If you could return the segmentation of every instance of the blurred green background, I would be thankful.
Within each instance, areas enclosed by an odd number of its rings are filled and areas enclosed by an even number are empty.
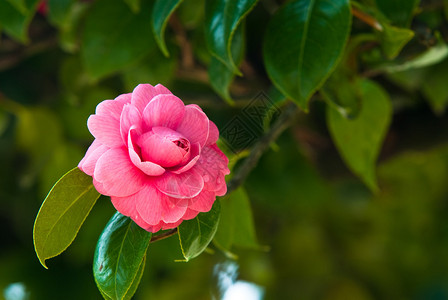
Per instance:
[[[325,122],[325,104],[318,94],[315,98],[308,114],[300,113],[292,125],[263,156],[244,184],[250,199],[259,243],[264,246],[261,250],[236,248],[239,279],[253,283],[263,289],[265,299],[448,299],[448,118],[444,111],[448,96],[448,61],[446,56],[421,68],[387,74],[381,73],[370,74],[366,63],[364,71],[387,91],[393,103],[394,115],[379,158],[377,172],[380,191],[375,195],[348,170],[334,146]],[[73,7],[65,28],[43,13],[32,14],[28,31],[29,39],[25,44],[3,32],[0,48],[0,298],[11,299],[101,299],[92,275],[92,261],[97,239],[115,210],[106,196],[99,199],[72,245],[61,255],[48,261],[49,270],[43,269],[34,253],[32,234],[33,223],[41,203],[56,180],[78,163],[93,139],[86,126],[87,119],[99,102],[131,91],[139,83],[163,84],[187,103],[198,103],[222,130],[262,91],[277,101],[263,69],[260,37],[264,31],[272,6],[280,5],[282,1],[262,1],[248,17],[246,58],[241,67],[245,76],[236,80],[230,88],[237,104],[232,108],[221,100],[208,84],[206,67],[210,60],[201,30],[203,15],[195,9],[203,1],[188,1],[180,7],[177,16],[184,28],[178,31],[175,23],[169,30],[168,47],[172,56],[165,58],[155,46],[137,60],[102,78],[94,78],[86,71],[79,49],[79,40],[83,33],[84,19],[94,1],[80,1]],[[134,299],[209,299],[219,296],[214,267],[230,259],[217,248],[187,263],[173,262],[181,257],[177,236],[150,245],[145,272]],[[448,31],[442,1],[422,1],[421,10],[411,25],[417,36],[405,50],[412,54],[429,40],[435,46],[436,32],[444,38]],[[376,44],[363,50],[364,62],[375,64],[381,52]],[[353,34],[371,30],[364,23],[354,20]],[[194,53],[186,54],[185,47],[192,47]],[[192,55],[193,65],[184,56]],[[401,56],[402,61],[410,60],[411,56]],[[22,291],[24,298],[17,298]]]

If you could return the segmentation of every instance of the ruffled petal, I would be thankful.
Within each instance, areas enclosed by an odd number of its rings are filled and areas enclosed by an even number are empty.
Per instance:
[[[123,107],[126,103],[130,103],[132,94],[128,93],[129,94],[123,94],[117,97],[113,100],[107,100],[103,101],[97,105],[95,112],[96,115],[100,115],[107,116],[111,117],[116,120],[120,120],[120,118]]]
[[[208,138],[206,142],[206,145],[211,145],[216,143],[219,137],[219,131],[216,125],[211,121],[209,121],[209,134]]]
[[[80,162],[78,166],[83,172],[90,176],[93,176],[94,170],[96,163],[100,156],[106,152],[109,148],[106,146],[102,144],[97,140],[96,141],[96,138],[87,151],[84,157]]]
[[[164,94],[162,95],[158,95],[153,98],[150,103],[147,104],[143,112],[143,120],[145,124],[147,129],[158,126],[163,127],[167,127],[172,129],[176,129],[181,122],[184,116],[185,112],[185,107],[182,101],[177,97],[173,95],[168,95]]]
[[[216,198],[215,193],[210,191],[203,190],[199,195],[189,200],[189,206],[188,204],[189,209],[191,209],[200,212],[206,212],[210,211],[213,205]]]
[[[155,185],[159,191],[170,197],[183,199],[196,197],[202,190],[204,186],[204,181],[200,174],[193,168],[181,174],[175,174],[168,172],[159,177],[155,178]]]
[[[132,94],[132,98],[131,102],[133,106],[137,108],[140,112],[142,114],[146,106],[152,99],[152,98],[158,94],[156,90],[152,85],[148,84],[140,84],[133,90]]]
[[[105,145],[111,148],[118,147],[123,145],[123,141],[121,137],[120,129],[120,125],[119,121],[109,116],[99,115],[91,115],[89,118],[87,123],[89,130],[94,137],[99,140],[100,143]]]
[[[204,146],[207,140],[209,133],[209,120],[206,115],[202,111],[191,105],[187,105],[185,108],[185,114],[179,125],[176,130],[177,131],[187,137],[191,144],[198,143],[202,146]]]
[[[159,165],[155,163],[148,161],[143,162],[138,154],[137,154],[134,143],[135,140],[138,135],[136,128],[132,127],[129,131],[128,138],[128,150],[131,161],[134,165],[147,175],[152,176],[157,176],[162,175],[165,171],[165,169]]]
[[[94,178],[103,185],[104,192],[106,191],[105,195],[121,197],[132,195],[142,189],[146,181],[148,181],[145,174],[144,174],[132,164],[127,152],[124,148],[117,148],[115,149],[110,149],[99,158],[95,167]]]
[[[228,159],[216,145],[207,146],[202,149],[201,155],[198,161],[193,169],[199,172],[203,178],[205,183],[205,189],[211,191],[216,191],[220,190],[226,185],[224,176],[230,173],[228,166]]]
[[[134,106],[130,104],[126,104],[123,108],[120,119],[120,131],[123,142],[123,143],[127,145],[128,139],[128,134],[131,127],[138,129],[136,130],[141,130],[141,115],[137,108]]]
[[[139,192],[131,196],[134,201],[138,212],[145,222],[151,225],[157,225],[162,221],[168,223],[173,223],[178,221],[184,214],[186,210],[186,205],[176,205],[175,201],[171,201],[168,196],[162,193],[152,186],[148,185]]]

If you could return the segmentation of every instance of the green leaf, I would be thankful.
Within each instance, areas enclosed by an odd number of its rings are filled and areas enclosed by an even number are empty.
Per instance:
[[[348,0],[339,0],[335,1],[325,0],[315,0],[311,1],[295,1],[289,2],[275,13],[268,26],[263,47],[264,61],[268,75],[277,88],[286,96],[296,101],[300,107],[306,111],[308,110],[308,101],[312,94],[321,86],[337,65],[342,55],[349,34],[351,22],[351,14]]]
[[[388,59],[394,59],[400,52],[407,43],[414,37],[414,33],[412,30],[404,28],[400,28],[389,25],[382,23],[383,31],[380,32],[381,46],[385,54]]]
[[[96,201],[100,195],[95,189],[92,183],[92,178],[76,167],[64,175],[53,187],[46,198],[41,207],[35,221],[33,233],[35,251],[42,265],[46,268],[45,260],[58,255],[64,251],[74,240],[80,228]]]
[[[233,37],[240,23],[254,7],[258,1],[256,0],[241,0],[237,1],[217,0],[211,0],[205,2],[205,34],[206,42],[210,52],[234,73],[241,75],[241,73],[238,69],[232,56],[231,47]]]
[[[376,4],[379,9],[392,23],[394,25],[401,27],[408,27],[412,18],[414,12],[418,5],[420,1],[418,0],[376,0]]]
[[[235,76],[233,72],[223,63],[215,57],[212,57],[208,71],[210,80],[210,83],[212,87],[228,104],[233,105],[234,103],[229,93],[229,87]],[[239,65],[244,57],[244,42],[245,44],[244,31],[243,26],[240,26],[234,35],[233,40],[231,47],[233,60]]]
[[[167,57],[169,56],[168,50],[167,50],[164,38],[164,34],[167,23],[171,15],[180,4],[183,0],[156,0],[153,10],[152,15],[152,26],[155,38],[156,41],[163,54]]]
[[[128,4],[131,10],[135,13],[139,13],[140,11],[140,7],[141,3],[140,2],[142,1],[138,0],[124,0],[124,2]]]
[[[422,92],[425,97],[429,102],[434,112],[440,115],[445,111],[446,106],[448,103],[448,91],[447,86],[448,74],[446,71],[448,67],[448,60],[445,61],[429,69],[426,73],[423,81],[422,82]]]
[[[74,4],[74,0],[49,0],[48,3],[48,15],[51,22],[59,26],[60,27],[67,27],[68,25],[66,24],[68,20],[68,18],[70,14],[70,10]]]
[[[221,218],[220,225],[214,239],[214,243],[222,249],[226,250],[230,250],[232,246],[251,248],[258,248],[260,247],[257,241],[252,212],[249,199],[245,190],[241,187],[230,194],[220,199],[221,205]]]
[[[19,1],[11,1],[9,2],[4,0],[0,2],[0,27],[9,35],[14,38],[23,43],[28,43],[28,36],[27,32],[29,23],[34,15],[34,9],[36,5],[38,0]],[[12,6],[11,2],[15,2],[16,5]]]
[[[342,115],[346,118],[355,118],[359,112],[361,104],[361,100],[360,79],[355,76],[348,76],[342,72],[342,73],[335,72],[327,81],[321,91],[321,92],[328,104],[338,111]]]
[[[182,253],[186,262],[200,255],[206,248],[212,240],[217,230],[220,218],[220,202],[216,200],[210,212],[201,213],[195,218],[181,223],[178,228],[178,232]]]
[[[151,237],[151,233],[146,231],[140,227],[129,218],[117,212],[110,220],[103,231],[98,241],[94,257],[93,268],[94,277],[97,285],[101,293],[112,299],[130,299],[135,292],[141,278],[145,262],[145,256]]]
[[[376,181],[375,170],[376,160],[382,145],[383,140],[390,124],[392,113],[392,107],[388,96],[384,90],[378,85],[372,81],[365,80],[360,82],[362,102],[361,110],[355,119],[349,119],[345,118],[338,112],[331,107],[327,107],[327,124],[334,142],[339,152],[347,165],[356,175],[360,177],[369,188],[374,191],[378,190]]]
[[[149,0],[142,3],[142,8],[139,14],[134,14],[122,0],[100,0],[94,2],[87,17],[83,33],[81,54],[87,70],[94,78],[99,78],[115,72],[141,59],[155,46],[151,31],[151,9]]]

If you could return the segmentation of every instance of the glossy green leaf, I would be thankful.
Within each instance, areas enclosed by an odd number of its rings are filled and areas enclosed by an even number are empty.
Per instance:
[[[92,178],[76,167],[64,175],[53,187],[46,198],[41,207],[35,221],[33,233],[35,251],[42,265],[46,268],[45,260],[58,255],[64,251],[74,240],[80,228],[96,201],[100,195],[95,189],[92,182]]]
[[[277,11],[268,25],[265,38],[263,52],[266,69],[269,77],[276,86],[285,96],[296,101],[302,109],[308,110],[308,101],[311,96],[323,83],[337,65],[342,55],[349,34],[351,23],[351,14],[348,0],[339,0],[335,1],[325,0],[315,0],[311,1],[293,1],[289,2]]]
[[[200,255],[206,248],[212,240],[217,230],[220,218],[220,202],[216,200],[210,212],[200,213],[196,218],[182,222],[178,228],[178,232],[182,253],[186,262]]]
[[[141,0],[124,0],[125,3],[127,3],[133,12],[136,13],[140,12]]]
[[[164,36],[165,29],[168,21],[171,15],[180,4],[183,0],[156,0],[153,10],[152,15],[152,26],[155,38],[156,41],[163,54],[167,57],[170,56],[166,46]]]
[[[212,87],[225,101],[231,105],[234,103],[230,95],[229,91],[229,87],[235,76],[235,74],[219,60],[215,57],[212,57],[208,71],[209,75],[210,83]],[[244,57],[244,43],[245,43],[243,26],[240,26],[234,35],[233,40],[231,47],[232,53],[232,57],[236,64],[239,65]]]
[[[378,8],[392,23],[394,25],[402,27],[408,27],[412,18],[414,12],[420,1],[421,0],[375,0]]]
[[[347,165],[356,175],[360,177],[369,188],[374,191],[378,190],[376,181],[375,168],[376,160],[382,145],[383,140],[388,129],[392,115],[392,108],[389,97],[381,87],[372,81],[365,80],[360,83],[362,100],[360,112],[355,119],[348,119],[344,117],[337,111],[330,107],[327,107],[327,124],[334,142],[339,152]]]
[[[139,14],[134,14],[126,4],[121,0],[100,0],[94,2],[86,20],[83,33],[81,54],[87,70],[94,78],[99,78],[120,70],[144,57],[155,45],[154,41],[151,37],[151,9],[149,0],[142,3],[142,8]]]
[[[230,250],[232,246],[251,248],[259,248],[255,232],[255,229],[252,212],[249,199],[245,190],[241,187],[230,194],[220,199],[221,205],[221,220],[220,225],[214,239],[214,243],[224,250]]]
[[[236,63],[233,59],[231,46],[234,35],[238,27],[241,22],[253,8],[256,4],[258,0],[211,0],[205,2],[205,36],[207,45],[211,53],[234,73],[241,75]]]
[[[387,58],[394,59],[400,52],[403,48],[414,36],[414,32],[409,29],[392,26],[387,24],[383,24],[383,30],[380,34],[381,42],[381,46]]]
[[[342,115],[347,118],[355,118],[359,112],[361,105],[361,101],[360,79],[357,77],[351,77],[343,73],[339,73],[335,72],[327,81],[321,91],[327,103],[335,109]]]
[[[98,241],[94,257],[93,268],[94,277],[97,285],[102,294],[114,299],[130,299],[135,292],[143,272],[145,255],[151,238],[151,233],[146,231],[140,227],[129,218],[117,212],[110,220],[103,231]]]

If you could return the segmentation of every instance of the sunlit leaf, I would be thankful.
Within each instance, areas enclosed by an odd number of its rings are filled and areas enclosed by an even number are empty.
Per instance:
[[[100,195],[95,189],[92,182],[92,178],[76,167],[63,176],[52,188],[42,205],[36,218],[33,231],[35,251],[42,265],[46,268],[45,260],[58,255],[64,251],[74,240],[80,228],[96,201]]]
[[[226,101],[230,104],[234,103],[229,93],[229,87],[235,75],[227,66],[218,59],[216,57],[212,57],[208,71],[211,85],[216,92]],[[234,35],[231,47],[232,57],[236,64],[239,65],[244,57],[244,44],[245,42],[243,26],[240,26]]]
[[[149,1],[144,1],[139,14],[134,14],[126,4],[121,0],[100,0],[94,2],[86,19],[83,34],[81,54],[87,70],[94,78],[99,78],[117,71],[137,61],[145,56],[156,45],[152,38],[151,25],[151,9]]]
[[[156,0],[153,10],[152,15],[152,26],[155,38],[155,39],[163,54],[168,57],[169,55],[168,51],[166,47],[164,36],[165,29],[168,21],[171,15],[174,11],[180,4],[183,0]]]
[[[408,27],[414,12],[420,1],[421,0],[375,0],[377,6],[384,15],[391,21],[393,25],[396,25],[402,27]]]
[[[347,40],[350,29],[351,17],[349,4],[348,0],[331,1],[327,0],[316,0],[312,1],[291,1],[277,11],[270,21],[266,33],[263,52],[266,69],[271,80],[284,95],[296,101],[302,109],[307,110],[309,98],[323,83],[339,62]]]
[[[383,140],[388,129],[392,115],[392,108],[389,97],[381,87],[372,81],[365,80],[360,83],[362,100],[361,109],[356,118],[352,119],[348,119],[344,117],[337,111],[331,107],[327,107],[327,122],[330,132],[339,152],[347,165],[353,172],[363,180],[368,187],[374,191],[378,189],[376,180],[375,169],[376,160],[382,145]]]
[[[102,294],[114,299],[130,299],[135,292],[141,278],[144,267],[146,252],[151,238],[151,234],[140,227],[129,218],[117,212],[110,220],[106,226],[98,241],[94,257],[93,268],[94,277],[98,287]]]
[[[414,37],[414,33],[412,30],[404,28],[395,27],[387,24],[383,24],[383,30],[380,34],[381,42],[381,46],[387,58],[392,59],[396,57],[407,43]]]
[[[217,230],[220,218],[220,202],[216,200],[210,212],[201,213],[194,219],[182,222],[178,228],[178,232],[182,253],[186,262],[200,255],[206,248],[212,240]]]
[[[241,0],[237,1],[215,0],[211,0],[205,2],[205,36],[207,45],[211,53],[234,73],[241,75],[236,63],[233,59],[231,51],[231,46],[233,37],[239,25],[256,4],[258,0]]]
[[[255,229],[252,212],[249,199],[245,190],[241,187],[230,194],[220,199],[221,205],[221,220],[220,225],[214,239],[214,243],[226,250],[230,250],[232,246],[251,248],[259,248],[255,232]]]

